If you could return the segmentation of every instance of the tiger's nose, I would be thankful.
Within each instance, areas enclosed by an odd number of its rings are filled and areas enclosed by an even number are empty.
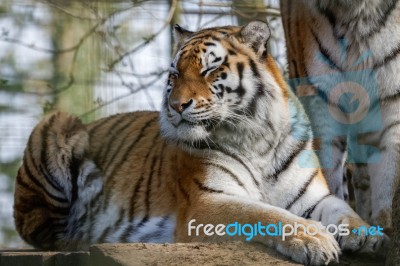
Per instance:
[[[185,110],[192,105],[193,101],[193,99],[188,99],[190,100],[184,99],[180,99],[182,100],[174,100],[170,101],[170,105],[176,112],[181,113]]]

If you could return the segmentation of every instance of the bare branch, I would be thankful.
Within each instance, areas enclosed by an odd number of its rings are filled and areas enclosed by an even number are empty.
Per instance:
[[[76,15],[65,9],[59,6],[48,0],[43,0],[45,1],[40,1],[63,13],[71,17],[83,20],[96,20],[96,18],[88,17],[84,17]]]
[[[125,58],[126,57],[136,52],[144,47],[156,38],[170,23],[173,17],[177,4],[178,0],[173,0],[171,4],[171,7],[168,14],[163,26],[155,33],[150,36],[151,37],[146,38],[146,40],[131,50],[126,52],[113,61],[108,65],[109,70],[113,70],[115,65]]]
[[[254,13],[264,14],[265,16],[280,17],[281,15],[279,10],[271,8],[268,8],[264,10],[258,10]],[[204,12],[208,15],[214,15],[227,16],[231,16],[232,14],[232,12],[236,12],[235,10],[223,11],[208,10],[208,11]],[[201,15],[202,13],[200,11],[196,10],[185,10],[183,13],[187,15]]]
[[[117,10],[113,12],[108,16],[104,18],[102,18],[87,32],[82,36],[76,44],[68,48],[57,50],[47,48],[39,47],[33,44],[26,43],[20,40],[12,38],[8,38],[6,34],[2,34],[0,37],[0,41],[13,43],[22,46],[33,49],[37,51],[46,52],[48,53],[59,54],[71,52],[80,48],[80,47],[92,34],[96,32],[97,28],[102,25],[103,25],[117,14],[120,13],[125,12],[129,10],[135,6],[131,6],[128,8],[126,8],[122,10]]]
[[[79,116],[79,117],[83,117],[93,113],[98,110],[108,105],[123,99],[142,90],[146,89],[150,87],[156,83],[158,80],[159,82],[159,77],[157,77],[148,83],[138,88],[134,89],[133,87],[126,93],[116,97],[106,102],[103,102],[96,107],[80,115]],[[125,86],[127,86],[127,84],[122,84]]]

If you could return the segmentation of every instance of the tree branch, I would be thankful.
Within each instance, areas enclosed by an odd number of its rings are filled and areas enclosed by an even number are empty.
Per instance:
[[[171,7],[168,14],[163,26],[155,33],[150,36],[151,37],[146,38],[146,40],[131,50],[124,53],[117,58],[108,65],[109,71],[113,70],[116,64],[118,63],[126,57],[136,52],[144,47],[156,38],[170,23],[173,17],[177,4],[178,0],[172,0]]]

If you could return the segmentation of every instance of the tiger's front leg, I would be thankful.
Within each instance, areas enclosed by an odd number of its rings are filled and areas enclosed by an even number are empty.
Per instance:
[[[225,225],[237,222],[242,225],[248,224],[253,225],[259,222],[263,224],[273,224],[277,225],[280,223],[293,225],[298,224],[306,227],[317,222],[304,219],[289,212],[283,209],[246,198],[230,195],[209,189],[208,191],[200,191],[196,193],[183,194],[181,199],[176,230],[176,242],[196,242],[200,241],[209,242],[234,241],[241,241],[250,240],[247,236],[235,234],[231,236],[226,233],[223,235],[214,233],[210,235],[210,228],[209,224],[216,226],[220,224]],[[287,235],[284,241],[280,236],[260,235],[258,234],[251,238],[251,241],[259,242],[274,248],[281,253],[289,257],[295,261],[308,265],[325,265],[331,262],[338,261],[338,256],[340,252],[339,246],[332,235],[320,231],[313,235],[308,234],[300,228],[296,235]],[[223,229],[219,228],[220,234]]]
[[[400,140],[398,137],[398,131],[393,130],[382,135],[388,135],[380,140],[380,150],[379,154],[380,158],[380,162],[375,164],[368,164],[367,168],[368,172],[368,177],[370,178],[371,202],[371,215],[370,219],[372,224],[379,225],[383,227],[388,234],[390,234],[396,225],[392,223],[392,202],[394,195],[396,186],[400,181],[400,170],[399,166],[400,162],[400,154],[399,150],[400,144]]]
[[[305,218],[319,221],[325,226],[327,230],[335,230],[331,231],[336,237],[341,249],[353,252],[370,253],[378,253],[382,254],[386,251],[389,244],[389,239],[380,228],[375,228],[372,233],[369,230],[371,226],[361,219],[358,214],[354,212],[346,202],[328,193],[324,196],[315,199],[311,193],[304,195],[303,203],[308,202],[308,204],[295,204],[289,210]],[[322,191],[327,189],[322,183],[312,183],[308,189],[311,191]]]
[[[400,103],[394,102],[387,102],[379,107],[382,114],[382,127],[379,132],[374,132],[358,135],[354,137],[354,141],[349,142],[349,150],[351,154],[362,156],[369,159],[364,165],[358,165],[356,166],[364,171],[359,171],[353,175],[357,185],[363,186],[367,188],[363,190],[359,189],[359,194],[365,198],[370,197],[370,209],[367,214],[367,219],[371,224],[383,227],[386,233],[390,234],[393,229],[392,218],[392,202],[396,186],[400,181],[400,150],[399,152],[400,142],[399,134],[400,124],[398,121],[398,114],[393,110],[399,110]],[[374,147],[366,150],[365,147]],[[357,202],[358,205],[362,205]]]

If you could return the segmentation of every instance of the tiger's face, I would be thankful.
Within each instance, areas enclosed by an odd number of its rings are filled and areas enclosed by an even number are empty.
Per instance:
[[[216,128],[220,128],[229,123],[233,124],[250,111],[249,106],[258,93],[263,93],[260,85],[263,73],[262,69],[265,68],[266,45],[270,32],[267,24],[257,20],[243,27],[223,27],[206,29],[193,33],[176,26],[175,30],[178,38],[177,52],[171,65],[167,85],[165,90],[161,114],[161,129],[164,137],[171,140],[191,143],[211,137]]]

